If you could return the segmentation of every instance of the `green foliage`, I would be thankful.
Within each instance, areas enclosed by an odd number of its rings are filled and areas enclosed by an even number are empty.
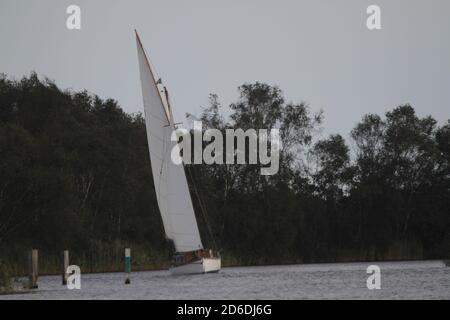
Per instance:
[[[220,115],[220,104],[216,96],[212,96],[210,107],[205,108],[201,118],[205,128],[280,128],[283,147],[279,174],[269,177],[261,177],[258,166],[250,165],[231,166],[227,165],[197,166],[195,171],[201,181],[202,193],[211,209],[208,216],[222,248],[235,261],[246,263],[311,262],[324,261],[437,258],[448,255],[450,243],[450,215],[447,208],[450,199],[449,178],[450,123],[440,128],[431,117],[419,118],[411,106],[405,105],[386,113],[385,118],[373,114],[365,115],[350,134],[355,148],[351,152],[342,136],[336,135],[317,141],[314,136],[322,120],[322,113],[312,114],[306,104],[286,104],[280,89],[264,84],[256,83],[240,86],[240,100],[230,106],[233,112],[228,123]]]
[[[11,283],[11,277],[9,273],[9,271],[6,265],[0,259],[0,294],[9,292],[12,290]]]
[[[22,263],[16,252],[23,255],[27,248],[35,247],[51,256],[58,256],[62,249],[69,248],[74,255],[98,255],[98,242],[105,244],[119,242],[123,244],[140,243],[143,250],[164,252],[166,248],[162,226],[153,192],[144,121],[140,115],[131,116],[123,112],[114,100],[102,100],[85,92],[62,92],[49,80],[41,81],[33,74],[28,78],[15,82],[4,79],[0,81],[0,207],[0,251],[3,257]]]
[[[194,180],[202,200],[191,192],[205,245],[219,247],[227,265],[247,264],[445,257],[450,251],[450,216],[448,210],[450,202],[450,122],[440,128],[431,117],[419,118],[411,106],[399,106],[382,117],[366,114],[351,132],[352,152],[339,134],[318,141],[315,135],[323,117],[322,113],[313,114],[306,104],[286,103],[280,89],[266,84],[256,83],[241,85],[239,100],[230,106],[232,111],[229,121],[223,118],[217,96],[211,94],[210,103],[201,116],[205,128],[279,128],[283,145],[278,175],[261,177],[259,165],[234,165],[188,166],[188,179],[192,188]],[[0,259],[7,261],[14,275],[25,272],[25,253],[30,246],[40,249],[42,272],[59,272],[59,255],[62,250],[70,248],[72,261],[91,271],[122,269],[123,247],[132,246],[134,269],[157,268],[167,265],[170,248],[166,242],[153,188],[144,121],[140,114],[130,115],[123,112],[115,101],[102,99],[86,92],[62,92],[54,83],[32,75],[17,82],[0,76]],[[207,215],[201,215],[200,201],[208,211]]]

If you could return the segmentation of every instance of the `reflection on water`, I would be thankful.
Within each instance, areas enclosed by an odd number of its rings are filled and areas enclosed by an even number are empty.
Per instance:
[[[131,285],[124,285],[125,274],[119,273],[87,274],[81,276],[81,290],[69,290],[61,284],[61,276],[44,276],[39,279],[39,289],[32,293],[0,296],[0,299],[450,299],[450,269],[438,260],[418,262],[344,263],[276,266],[246,267],[225,268],[218,274],[179,276],[172,276],[166,271],[135,272],[131,274]],[[368,290],[366,284],[367,277],[366,268],[373,263],[381,267],[381,290]]]

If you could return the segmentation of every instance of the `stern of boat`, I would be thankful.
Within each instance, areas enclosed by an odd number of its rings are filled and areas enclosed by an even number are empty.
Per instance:
[[[191,274],[216,273],[220,271],[221,267],[221,259],[219,255],[213,255],[212,250],[207,251],[201,250],[201,252],[195,252],[193,257],[192,253],[180,254],[176,254],[173,259],[172,265],[169,270],[173,275]]]

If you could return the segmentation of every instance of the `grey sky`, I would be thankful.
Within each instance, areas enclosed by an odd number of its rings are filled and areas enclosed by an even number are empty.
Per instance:
[[[325,113],[325,133],[338,132],[346,136],[363,114],[371,112],[380,114],[400,104],[411,103],[421,115],[431,114],[441,122],[449,118],[450,96],[450,0],[421,1],[405,0],[350,0],[270,1],[252,0],[128,1],[94,0],[48,1],[0,0],[0,71],[18,79],[33,70],[54,80],[61,88],[86,89],[104,98],[111,97],[117,100],[126,112],[142,111],[142,105],[135,42],[133,28],[137,29],[154,65],[170,91],[176,120],[183,120],[186,112],[198,114],[201,106],[207,105],[208,93],[217,93],[225,106],[237,99],[237,87],[245,82],[260,81],[278,85],[284,92],[287,101],[306,101],[314,111],[322,108]],[[366,27],[366,7],[371,4],[380,5],[382,12],[382,31],[369,31]],[[66,27],[66,7],[74,3],[81,7],[82,30],[69,31]]]

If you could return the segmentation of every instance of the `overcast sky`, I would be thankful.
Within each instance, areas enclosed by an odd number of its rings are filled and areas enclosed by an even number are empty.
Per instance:
[[[296,102],[305,101],[315,110],[323,109],[325,116],[324,133],[338,132],[347,137],[349,132],[364,113],[382,113],[400,104],[411,103],[420,115],[430,114],[443,123],[450,115],[450,0],[387,0],[348,0],[344,1],[328,0],[292,1],[230,0],[130,1],[92,0],[50,1],[0,0],[0,71],[17,79],[35,70],[39,75],[55,80],[60,88],[86,89],[105,98],[111,97],[117,100],[126,112],[143,111],[135,42],[133,29],[137,29],[154,65],[170,91],[176,121],[183,120],[186,112],[198,114],[207,103],[208,93],[217,93],[224,106],[238,99],[237,87],[246,82],[260,81],[280,86],[287,100]],[[366,9],[371,3],[381,6],[382,30],[369,31],[366,26]],[[71,3],[81,7],[81,30],[67,30],[66,25],[66,9]]]

